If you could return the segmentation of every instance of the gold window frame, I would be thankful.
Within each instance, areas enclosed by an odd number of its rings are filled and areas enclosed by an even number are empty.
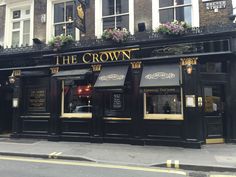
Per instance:
[[[183,91],[182,87],[180,87],[181,99],[181,114],[146,114],[146,93],[144,93],[144,119],[147,120],[182,120],[180,121],[184,120],[183,111]]]
[[[92,113],[64,113],[64,80],[62,80],[62,88],[61,103],[61,114],[60,118],[76,118],[91,119],[92,117]]]

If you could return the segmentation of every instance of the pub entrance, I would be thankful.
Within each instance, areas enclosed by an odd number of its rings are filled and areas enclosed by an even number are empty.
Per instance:
[[[204,132],[206,144],[223,143],[224,143],[225,131],[224,132],[225,126],[225,117],[226,113],[225,112],[226,108],[225,93],[225,85],[223,84],[216,84],[206,85],[206,83],[203,87],[203,108],[204,126],[205,134]]]
[[[12,129],[12,111],[13,113],[12,106],[12,97],[13,91],[11,87],[8,83],[4,83],[4,85],[1,85],[0,90],[0,133],[1,135],[5,134],[7,135],[11,133]]]

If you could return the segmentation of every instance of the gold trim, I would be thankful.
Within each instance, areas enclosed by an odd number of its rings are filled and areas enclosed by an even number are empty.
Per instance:
[[[141,67],[142,62],[140,61],[136,62],[131,62],[132,69],[140,69]]]
[[[21,70],[13,70],[13,76],[17,76],[15,77],[20,76],[21,76]]]
[[[111,117],[104,117],[103,120],[133,120],[130,118],[125,118]]]
[[[144,117],[145,120],[184,120],[183,117],[183,115],[181,114],[145,114]]]
[[[224,138],[214,138],[210,139],[206,139],[206,144],[221,144],[225,142]]]
[[[97,71],[101,71],[101,65],[99,64],[95,65],[91,65],[92,69],[94,72]]]
[[[192,65],[196,65],[197,63],[198,57],[191,57],[193,58],[187,57],[189,58],[182,58],[180,59],[182,67],[183,66]]]
[[[51,73],[51,74],[55,74],[59,72],[59,67],[52,67],[51,69],[50,67]]]

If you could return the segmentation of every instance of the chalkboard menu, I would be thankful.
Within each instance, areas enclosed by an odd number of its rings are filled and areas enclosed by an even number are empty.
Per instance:
[[[123,94],[118,93],[114,93],[112,96],[112,108],[116,110],[119,110],[123,108]]]
[[[28,91],[28,111],[46,111],[46,89],[42,88],[30,88]]]

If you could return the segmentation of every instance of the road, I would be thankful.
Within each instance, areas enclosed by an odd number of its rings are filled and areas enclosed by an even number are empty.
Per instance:
[[[0,176],[5,177],[73,177],[71,176],[78,177],[113,177],[111,176],[118,177],[135,177],[139,176],[150,177],[179,177],[186,176],[186,173],[182,171],[169,170],[154,168],[135,167],[125,166],[116,165],[102,164],[87,162],[67,161],[59,160],[51,159],[53,160],[27,158],[15,157],[6,157],[0,156]]]
[[[30,158],[16,157],[0,156],[0,176],[3,177],[73,177],[120,177],[178,177],[189,176],[190,173],[182,170],[166,169],[161,168],[141,167],[133,166],[117,165],[107,164],[88,162],[74,161],[70,161],[54,159],[42,159]],[[215,177],[236,177],[236,176],[232,175],[220,176],[215,176],[204,174],[200,175],[196,171],[193,176],[197,175],[197,177],[208,177],[206,176]]]

